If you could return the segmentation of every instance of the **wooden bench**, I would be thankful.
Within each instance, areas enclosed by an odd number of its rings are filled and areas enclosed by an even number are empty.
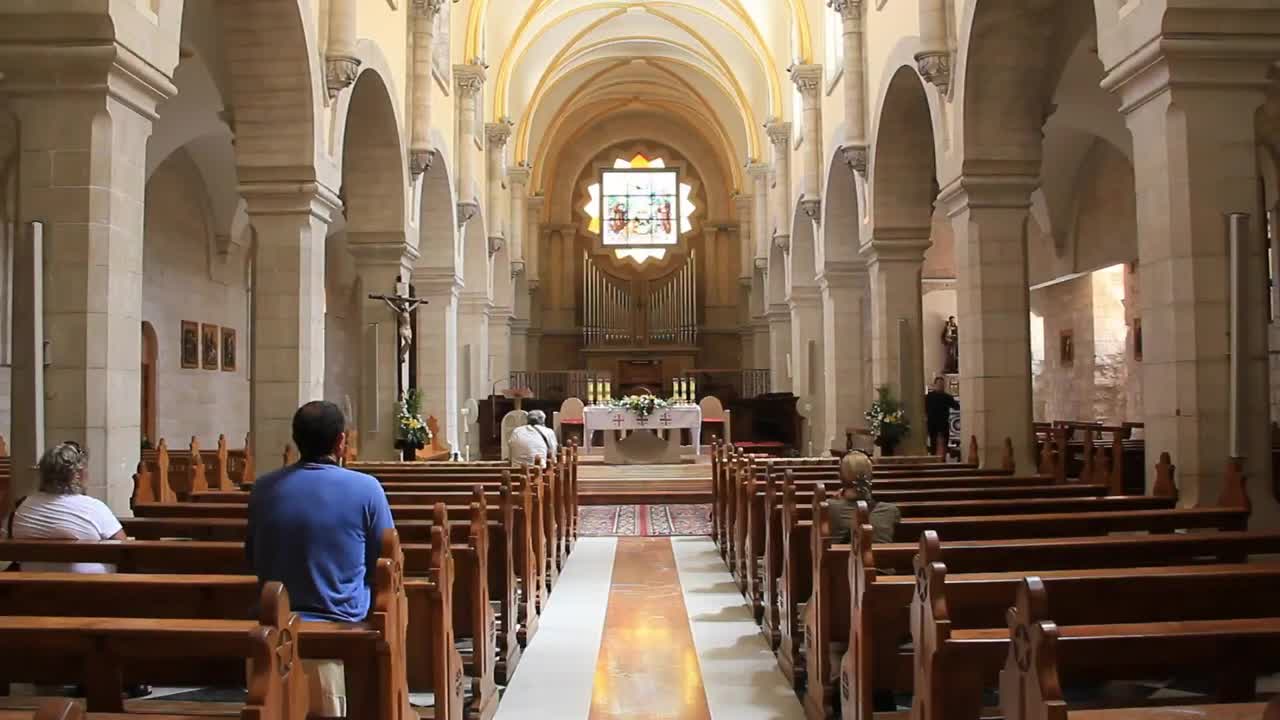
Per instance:
[[[80,684],[85,688],[90,717],[102,717],[96,713],[123,713],[124,679],[161,667],[165,676],[206,684],[219,665],[223,676],[237,684],[245,679],[245,659],[253,662],[247,681],[248,697],[240,715],[243,720],[306,720],[308,712],[307,684],[298,658],[304,645],[298,618],[290,612],[287,594],[279,583],[268,583],[258,596],[258,620],[167,619],[163,621],[133,617],[0,617],[0,673],[4,680]],[[64,700],[45,704],[34,717],[45,719],[83,717],[77,705]]]
[[[247,435],[245,448],[233,449],[228,447],[225,435],[221,435],[214,450],[202,450],[197,439],[193,436],[186,450],[170,450],[165,439],[161,439],[155,449],[143,449],[134,479],[134,493],[131,503],[165,502],[187,497],[194,493],[212,490],[226,490],[251,485],[255,470],[253,456]]]
[[[434,565],[419,597],[407,597],[403,577],[404,561],[395,530],[385,533],[373,583],[371,609],[367,620],[357,624],[303,622],[292,635],[301,639],[302,658],[343,660],[346,668],[350,716],[404,720],[409,716],[406,658],[420,654],[419,667],[427,669],[429,690],[435,694],[436,717],[462,718],[462,661],[454,646],[452,630],[452,560],[441,529],[437,529],[432,540]],[[0,647],[6,647],[5,631],[30,621],[33,629],[59,631],[70,619],[83,614],[134,619],[135,630],[145,622],[169,628],[194,615],[202,622],[233,622],[251,609],[259,585],[256,577],[245,575],[92,575],[57,573],[2,573],[0,587]],[[168,660],[151,664],[143,662],[126,677],[139,681],[181,685],[207,683],[213,678],[236,685],[244,670],[233,663],[206,669],[202,674]],[[25,658],[0,659],[0,675],[9,681],[55,684],[78,680],[79,668],[60,669],[52,656],[48,665]],[[85,677],[90,710],[116,711],[120,708],[100,704],[108,693],[95,697],[93,681],[101,684],[104,678]],[[147,651],[129,648],[127,652],[140,652],[145,659]],[[164,623],[154,623],[151,618],[164,618]],[[13,642],[20,643],[23,637],[19,632]],[[111,645],[108,652],[121,652]]]
[[[794,521],[795,505],[784,496],[784,565],[778,596],[780,641],[778,664],[799,690],[807,678],[814,684],[807,694],[815,713],[831,706],[836,694],[830,683],[832,661],[827,651],[830,638],[845,636],[847,625],[839,624],[849,616],[849,546],[833,547],[823,494],[815,495],[810,521]],[[1218,509],[1098,510],[1117,498],[1091,498],[1071,500],[1083,504],[1076,513],[1036,513],[1035,509],[1040,500],[1027,500],[1022,508],[1014,501],[992,501],[1011,514],[946,517],[907,517],[911,507],[902,508],[904,516],[896,531],[896,540],[903,541],[933,529],[945,539],[985,539],[1105,535],[1111,532],[1169,532],[1186,529],[1246,530],[1249,512],[1243,481],[1239,477],[1227,479]],[[804,636],[796,603],[809,599],[811,617],[803,619]],[[856,528],[869,524],[866,503],[858,503]],[[1172,466],[1165,462],[1159,472],[1163,476],[1172,477]],[[804,637],[807,654],[801,652],[800,637]],[[1092,511],[1086,503],[1098,503]],[[836,608],[829,612],[823,604]]]
[[[1228,720],[1280,717],[1280,698],[1265,705],[1255,701],[1255,677],[1280,665],[1280,619],[1273,616],[1278,597],[1273,585],[1257,580],[1244,582],[1250,571],[1242,569],[1230,588],[1253,592],[1229,596],[1217,591],[1212,583],[1225,579],[1213,573],[1177,577],[1161,574],[1131,578],[1124,591],[1107,603],[1084,602],[1087,612],[1072,606],[1068,598],[1088,583],[1063,580],[1051,582],[1039,576],[1022,579],[1016,588],[1016,604],[1009,610],[1002,643],[988,643],[992,650],[1005,650],[1004,666],[999,675],[1001,709],[1006,720],[1042,720],[1193,717]],[[1165,677],[1190,670],[1216,679],[1217,705],[1200,706],[1195,713],[1174,713],[1171,708],[1070,712],[1062,695],[1064,684],[1075,679]],[[957,630],[949,633],[961,643],[985,634],[987,630]],[[950,706],[931,717],[969,717],[968,706],[956,711]],[[1180,602],[1167,603],[1168,593],[1176,593]]]
[[[872,544],[873,528],[865,524],[855,529],[853,546],[831,546],[833,556],[848,553],[849,606],[847,648],[841,662],[839,690],[845,717],[871,718],[874,688],[908,693],[912,686],[912,665],[898,651],[900,640],[910,633],[910,606],[916,586],[912,559],[919,554],[945,561],[950,573],[1002,572],[1061,569],[1161,567],[1167,565],[1244,562],[1254,557],[1280,553],[1280,531],[1258,532],[1225,532],[1161,535],[1126,535],[1068,538],[988,540],[942,542],[930,531],[917,543]],[[838,637],[841,615],[820,605],[818,610],[831,613],[832,637]]]

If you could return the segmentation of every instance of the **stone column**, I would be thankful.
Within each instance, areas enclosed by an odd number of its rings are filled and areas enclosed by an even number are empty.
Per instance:
[[[792,286],[788,301],[790,320],[792,392],[800,398],[800,410],[806,420],[806,436],[800,452],[809,454],[823,452],[822,444],[825,436],[824,384],[822,380],[823,342],[823,313],[822,298],[817,287],[810,285]],[[808,443],[813,443],[811,453]]]
[[[477,164],[478,150],[476,146],[480,130],[479,126],[477,96],[482,92],[486,77],[485,66],[478,64],[454,65],[455,83],[458,95],[458,133],[460,146],[458,150],[458,198],[461,205],[478,205],[480,196],[479,175]]]
[[[513,277],[520,277],[526,270],[525,238],[528,230],[527,209],[527,189],[531,174],[530,166],[521,164],[507,170],[507,177],[510,190],[509,205],[510,222],[508,231],[509,253]]]
[[[954,227],[958,277],[958,321],[960,329],[960,358],[962,433],[966,442],[969,436],[977,436],[983,466],[992,467],[999,463],[1006,437],[1012,440],[1017,468],[1035,468],[1030,365],[1030,342],[1026,234],[1031,194],[1039,182],[1035,176],[963,176],[945,187],[937,202],[947,209]]]
[[[6,95],[21,127],[18,170],[19,223],[44,222],[43,286],[44,338],[48,343],[48,366],[27,371],[44,371],[44,437],[50,441],[75,440],[90,449],[87,490],[119,513],[127,514],[140,445],[140,346],[146,149],[159,102],[177,92],[167,77],[133,53],[70,46],[40,49],[49,55],[14,67],[1,58]],[[37,397],[18,391],[12,420],[16,450],[34,451],[36,434],[23,427],[37,422]],[[13,355],[37,361],[43,348],[15,346]],[[22,332],[13,339],[35,343],[36,333]],[[34,489],[15,485],[11,499]],[[35,479],[20,472],[16,481]]]
[[[763,269],[769,256],[770,224],[770,167],[764,163],[750,163],[747,168],[747,173],[752,182],[752,201],[751,240],[753,263],[756,268]]]
[[[774,392],[791,392],[793,387],[794,370],[789,367],[789,362],[794,363],[796,358],[791,357],[792,347],[792,331],[790,307],[785,301],[769,305],[766,317],[769,333],[769,364],[771,382]]]
[[[525,205],[525,237],[528,241],[522,243],[523,249],[523,257],[526,264],[525,271],[530,292],[537,292],[541,281],[542,254],[546,243],[542,226],[542,215],[545,204],[545,197],[541,195],[535,195],[527,198]]]
[[[865,325],[866,306],[870,301],[868,272],[863,262],[852,262],[840,267],[829,261],[819,279],[823,308],[825,425],[827,430],[824,448],[844,447],[845,428],[865,426],[864,414],[871,403],[870,389],[863,381],[863,360],[868,342],[869,329]]]
[[[508,234],[507,229],[510,219],[506,164],[506,149],[512,131],[510,121],[503,120],[498,123],[486,123],[487,173],[487,228],[489,235],[491,248],[504,246]]]
[[[929,228],[902,230],[876,229],[872,240],[863,250],[869,272],[872,319],[871,335],[873,346],[873,387],[888,387],[901,404],[911,429],[900,449],[904,455],[924,454],[926,445],[922,334],[923,315],[921,278],[924,255],[929,246]]]
[[[433,80],[432,73],[432,50],[434,43],[434,20],[445,0],[412,0],[409,9],[412,45],[409,168],[413,177],[420,175],[430,167],[435,152],[430,139],[432,119]]]
[[[337,195],[323,185],[254,183],[240,186],[257,239],[252,304],[251,405],[253,446],[258,470],[266,471],[278,466],[285,447],[292,444],[292,416],[303,403],[324,398],[325,341],[325,239],[332,216],[341,209]]]
[[[395,448],[397,411],[395,406],[403,388],[408,388],[407,361],[404,365],[405,376],[401,377],[401,364],[399,358],[399,316],[384,301],[369,299],[368,294],[406,295],[411,268],[418,254],[416,249],[406,246],[402,238],[387,238],[385,242],[358,234],[348,234],[348,246],[354,259],[360,286],[361,339],[357,354],[360,359],[359,413],[360,449],[362,459],[377,460],[396,460],[400,454]]]
[[[821,216],[821,180],[824,167],[824,138],[822,124],[821,102],[823,79],[823,66],[815,64],[795,65],[791,71],[792,79],[802,99],[803,127],[803,144],[800,207],[811,220],[818,221]]]
[[[772,203],[771,216],[766,227],[771,229],[769,236],[777,247],[785,251],[789,250],[791,226],[793,219],[791,210],[790,167],[792,128],[791,123],[774,120],[767,123],[766,127],[772,146],[772,170],[771,177]]]
[[[358,74],[360,60],[356,57],[357,23],[357,0],[329,0],[328,32],[327,47],[325,53],[326,83],[328,95],[331,102],[344,89],[354,82]]]
[[[452,270],[435,270],[427,268],[415,268],[411,277],[417,295],[430,301],[418,310],[415,340],[417,345],[417,386],[424,394],[423,413],[428,416],[435,416],[440,422],[441,430],[451,447],[460,449],[459,410],[460,404],[458,360],[459,356],[458,322],[459,318],[459,294],[462,288],[461,279],[454,275]]]
[[[828,6],[841,15],[844,50],[844,60],[843,71],[845,138],[842,150],[846,161],[855,172],[865,177],[867,168],[867,118],[865,52],[863,20],[863,0],[828,0]]]
[[[751,365],[752,369],[771,369],[773,356],[771,347],[770,326],[767,317],[767,307],[765,299],[765,280],[763,270],[758,268],[753,274],[751,290],[751,329],[754,337],[752,345],[754,354]]]
[[[487,294],[465,290],[459,294],[458,324],[460,395],[461,400],[473,398],[479,400],[487,398],[491,391],[489,378],[489,314],[491,303]],[[463,363],[463,357],[469,357],[469,363]]]
[[[530,326],[530,292],[524,275],[513,277],[514,297],[513,311],[510,323],[510,371],[529,371],[528,360],[528,337]]]
[[[951,82],[951,54],[947,31],[947,13],[945,0],[922,0],[920,7],[920,31],[921,51],[915,55],[918,71],[925,80],[936,86],[943,95],[949,94]]]
[[[1143,370],[1145,436],[1150,459],[1167,450],[1177,466],[1181,501],[1186,505],[1212,505],[1217,499],[1228,454],[1228,318],[1230,298],[1225,215],[1236,211],[1251,215],[1253,228],[1246,263],[1258,271],[1246,274],[1242,297],[1246,308],[1242,440],[1254,510],[1251,525],[1275,528],[1280,511],[1270,490],[1271,472],[1266,325],[1266,248],[1257,229],[1265,220],[1259,209],[1255,113],[1264,100],[1271,63],[1280,53],[1280,44],[1271,36],[1255,45],[1225,32],[1251,32],[1259,17],[1205,17],[1206,27],[1221,28],[1222,35],[1179,39],[1175,47],[1153,42],[1110,74],[1103,85],[1119,95],[1134,144],[1144,357]]]

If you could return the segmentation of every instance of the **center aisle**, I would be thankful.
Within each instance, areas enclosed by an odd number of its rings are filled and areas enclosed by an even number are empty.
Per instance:
[[[497,720],[637,720],[641,719],[688,720],[719,718],[738,720],[801,720],[803,711],[782,677],[742,598],[708,538],[584,538],[579,541],[540,620],[539,629],[499,707]]]

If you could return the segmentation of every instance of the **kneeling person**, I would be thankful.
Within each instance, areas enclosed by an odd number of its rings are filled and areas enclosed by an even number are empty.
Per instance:
[[[376,478],[338,466],[346,445],[345,417],[334,403],[315,401],[302,406],[293,417],[292,433],[301,461],[266,475],[255,482],[250,499],[245,552],[260,582],[281,581],[289,594],[292,609],[304,620],[361,623],[369,613],[376,565],[384,531],[394,526],[385,493]],[[311,690],[311,713],[327,716],[347,715],[342,663],[338,661],[303,661]]]

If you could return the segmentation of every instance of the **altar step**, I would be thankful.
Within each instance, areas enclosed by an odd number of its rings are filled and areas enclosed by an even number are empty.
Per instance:
[[[579,502],[584,505],[663,504],[711,503],[712,492],[709,464],[695,465],[648,465],[579,467]]]

